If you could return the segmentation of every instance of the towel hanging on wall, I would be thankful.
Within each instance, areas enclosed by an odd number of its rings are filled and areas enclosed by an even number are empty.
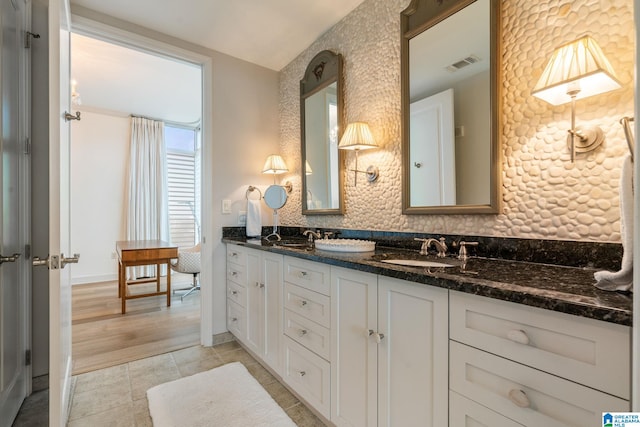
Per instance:
[[[623,255],[621,264],[621,268],[618,272],[600,271],[593,274],[597,282],[595,286],[603,290],[612,291],[631,291],[633,283],[633,236],[634,232],[633,213],[633,164],[631,155],[627,155],[623,161],[620,185],[620,228],[623,247]]]
[[[246,237],[260,237],[262,233],[261,199],[247,199],[246,229]]]

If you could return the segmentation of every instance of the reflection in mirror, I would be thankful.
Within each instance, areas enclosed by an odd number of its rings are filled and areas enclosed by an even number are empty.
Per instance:
[[[493,213],[498,211],[499,168],[498,163],[498,100],[496,77],[498,70],[497,52],[498,0],[456,0],[444,3],[414,0],[402,14],[403,33],[402,48],[403,88],[403,210],[404,214],[447,213]]]
[[[343,214],[342,189],[342,166],[341,155],[338,150],[338,143],[341,130],[342,118],[341,80],[342,64],[342,57],[329,51],[322,51],[312,59],[301,82],[301,147],[303,171],[302,180],[302,214]]]

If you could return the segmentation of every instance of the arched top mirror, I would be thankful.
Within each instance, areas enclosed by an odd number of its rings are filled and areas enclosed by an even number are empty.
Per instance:
[[[468,214],[495,213],[499,212],[500,176],[499,120],[500,102],[498,79],[500,71],[499,51],[500,23],[500,0],[414,0],[401,14],[402,123],[403,173],[403,214]]]
[[[317,54],[310,62],[300,83],[301,136],[302,214],[306,215],[317,214],[344,214],[343,195],[343,156],[338,148],[338,143],[343,130],[342,55],[326,50]]]

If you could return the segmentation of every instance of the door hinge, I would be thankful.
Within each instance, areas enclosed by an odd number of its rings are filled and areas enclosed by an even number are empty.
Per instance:
[[[24,147],[24,154],[26,155],[30,155],[31,153],[31,142],[29,137],[28,136],[25,140]]]
[[[25,31],[25,48],[31,48],[31,43],[32,39],[39,39],[40,37],[40,35],[39,34],[28,31]]]
[[[26,366],[30,366],[32,362],[31,351],[32,350],[28,349],[25,352],[25,364]]]
[[[26,244],[24,250],[24,258],[28,260],[29,259],[31,258],[31,248],[30,244]]]

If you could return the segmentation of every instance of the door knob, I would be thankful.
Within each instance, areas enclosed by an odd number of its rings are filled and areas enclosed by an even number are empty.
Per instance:
[[[21,254],[19,253],[15,253],[12,255],[8,256],[4,256],[0,255],[0,265],[6,262],[14,262],[19,258]]]
[[[48,256],[45,258],[41,258],[36,256],[32,258],[32,265],[35,266],[48,266],[49,260],[49,256]]]
[[[64,268],[67,264],[73,263],[77,263],[79,262],[80,254],[76,253],[72,256],[74,257],[65,258],[64,254],[60,254],[60,268]]]

